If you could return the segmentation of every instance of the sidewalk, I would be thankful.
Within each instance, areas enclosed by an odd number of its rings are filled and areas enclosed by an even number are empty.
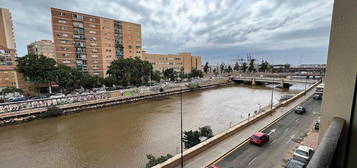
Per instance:
[[[242,143],[253,134],[267,126],[274,121],[285,114],[296,106],[303,102],[308,98],[313,95],[315,90],[311,89],[307,94],[299,98],[295,101],[291,103],[286,106],[278,108],[271,116],[268,116],[258,121],[253,124],[248,126],[234,135],[215,145],[194,157],[184,162],[184,168],[197,168],[204,167],[210,164],[214,161],[222,156],[230,150]],[[181,165],[177,166],[178,167]]]

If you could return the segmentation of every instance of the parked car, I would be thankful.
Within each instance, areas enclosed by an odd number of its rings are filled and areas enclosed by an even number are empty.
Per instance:
[[[15,102],[28,100],[28,98],[26,97],[13,97],[8,99],[10,103],[11,102]]]
[[[322,95],[320,94],[315,94],[313,97],[314,100],[321,100],[322,99]]]
[[[60,93],[52,95],[51,94],[50,98],[60,98],[65,97],[65,95]]]
[[[249,139],[251,143],[258,145],[262,145],[269,141],[269,135],[266,134],[261,132],[256,132],[256,133],[252,135]]]
[[[306,146],[302,145],[301,145],[294,151],[293,155],[293,159],[297,160],[301,162],[306,162],[306,164],[308,163],[312,156],[314,151],[311,147]]]
[[[286,166],[284,167],[287,168],[304,168],[306,167],[306,163],[302,162],[298,160],[293,159],[289,159],[289,161],[288,161]]]
[[[294,111],[295,111],[296,114],[302,114],[306,112],[304,107],[300,106],[297,106]]]
[[[314,130],[319,130],[320,120],[316,120],[315,123],[314,128],[316,129]]]

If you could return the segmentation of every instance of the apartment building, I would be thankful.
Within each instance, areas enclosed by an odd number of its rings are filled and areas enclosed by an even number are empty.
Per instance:
[[[27,46],[28,54],[33,54],[47,56],[45,57],[51,58],[56,60],[55,51],[54,43],[50,40],[39,40],[41,41],[36,41],[28,45]]]
[[[121,58],[130,58],[137,57],[142,58],[142,48],[141,25],[112,19],[69,11],[53,8],[51,8],[53,34],[55,47],[55,52],[57,63],[67,65],[76,68],[84,73],[88,73],[92,75],[105,76],[109,65],[113,60]]]
[[[189,73],[194,69],[202,70],[202,65],[201,56],[192,56],[191,53],[186,52],[180,53],[176,55],[170,54],[164,55],[166,54],[151,54],[144,52],[143,51],[143,55],[142,59],[149,62],[153,65],[154,69],[155,70],[162,71],[166,69],[173,68],[175,71],[180,72],[183,67],[184,73]]]
[[[16,48],[13,30],[13,27],[11,14],[9,10],[4,8],[0,8],[0,88],[9,87],[19,87],[18,84],[17,74],[15,70],[16,64]]]

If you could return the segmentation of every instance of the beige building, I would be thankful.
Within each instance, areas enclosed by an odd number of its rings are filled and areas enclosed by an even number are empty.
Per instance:
[[[106,72],[111,62],[116,59],[121,58],[125,58],[142,57],[141,25],[112,19],[63,10],[59,9],[51,8],[53,33],[57,63],[67,65],[92,75],[106,76]]]
[[[56,60],[54,43],[50,40],[39,40],[41,41],[36,41],[28,45],[27,46],[28,54],[44,55],[45,56],[49,58],[52,58]]]
[[[17,76],[17,74],[15,70],[16,64],[16,48],[13,30],[12,20],[10,11],[8,9],[0,8],[0,88],[9,87],[19,87]]]
[[[185,53],[179,53],[178,55],[168,54],[167,55],[161,54],[151,54],[144,52],[143,53],[142,59],[149,62],[153,65],[154,69],[155,70],[162,71],[166,69],[173,68],[173,69],[178,72],[182,70],[181,69],[182,67],[185,73],[189,73],[193,70],[191,69],[196,69],[200,70],[202,69],[202,65],[201,56],[192,56],[191,53],[183,52]]]
[[[345,120],[346,124],[338,144],[336,151],[335,158],[332,160],[334,167],[341,167],[352,168],[357,167],[357,162],[356,158],[357,154],[357,85],[357,42],[357,24],[356,20],[357,16],[357,0],[335,0],[334,4],[331,30],[328,53],[328,59],[327,64],[325,85],[321,113],[321,122],[319,138],[320,142],[319,147],[321,144],[321,140],[327,129],[330,125],[334,117],[339,117]],[[333,152],[331,148],[324,152],[325,157],[328,152]],[[334,137],[325,137],[325,140],[331,139]]]

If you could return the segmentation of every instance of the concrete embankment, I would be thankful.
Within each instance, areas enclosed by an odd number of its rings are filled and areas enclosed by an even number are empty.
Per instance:
[[[219,87],[229,85],[235,83],[229,82],[222,82],[224,83],[219,83],[206,85],[195,88],[177,88],[162,92],[154,93],[149,93],[143,94],[136,96],[116,97],[112,97],[107,99],[97,100],[82,102],[73,103],[69,104],[57,105],[58,108],[62,109],[64,114],[66,114],[83,111],[85,110],[105,107],[110,106],[127,103],[135,102],[143,100],[168,96],[183,93],[199,90]],[[12,112],[2,113],[0,115],[0,126],[3,126],[25,122],[33,120],[37,118],[40,118],[41,114],[47,111],[46,107],[41,108],[31,109]]]
[[[234,135],[235,135],[243,130],[250,125],[251,125],[265,118],[271,114],[273,114],[278,108],[287,106],[298,99],[302,97],[308,92],[318,85],[321,82],[317,82],[308,88],[306,90],[299,93],[291,98],[287,100],[274,105],[273,108],[260,113],[255,116],[250,118],[219,134],[189,149],[185,150],[183,154],[184,158],[184,161],[187,161],[193,158],[212,147]],[[154,168],[171,168],[176,167],[180,165],[181,157],[180,153],[176,155],[163,163],[162,163],[155,166]]]

